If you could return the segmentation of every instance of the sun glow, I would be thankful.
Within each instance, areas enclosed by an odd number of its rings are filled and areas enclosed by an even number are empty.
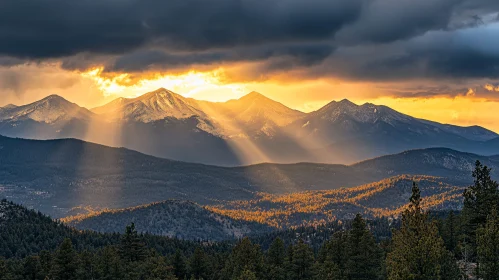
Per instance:
[[[179,75],[170,75],[152,74],[135,77],[127,73],[113,75],[109,75],[103,72],[103,68],[97,68],[81,73],[83,77],[93,80],[97,88],[106,96],[137,97],[147,92],[155,90],[162,87],[169,89],[184,96],[198,98],[202,99],[208,96],[211,101],[225,101],[229,95],[236,99],[249,91],[245,85],[241,84],[225,84],[222,82],[223,70],[216,70],[209,72],[198,72],[193,70]]]

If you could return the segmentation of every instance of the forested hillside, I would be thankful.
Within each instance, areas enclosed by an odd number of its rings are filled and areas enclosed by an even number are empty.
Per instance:
[[[217,204],[221,201],[231,201],[259,199],[259,193],[275,195],[317,190],[332,190],[344,187],[353,187],[374,182],[398,175],[424,175],[442,177],[441,182],[457,186],[466,186],[472,182],[469,176],[477,159],[494,169],[493,176],[498,176],[499,162],[496,157],[486,157],[439,148],[413,151],[366,161],[352,166],[302,163],[285,165],[273,164],[263,164],[244,167],[228,168],[180,162],[157,158],[120,148],[112,148],[70,139],[62,140],[40,141],[8,138],[0,136],[0,195],[43,212],[57,218],[80,214],[79,209],[89,208],[97,210],[127,208],[170,199],[190,200],[205,205]]]
[[[134,224],[127,226],[124,234],[109,235],[74,231],[39,214],[3,200],[1,204],[0,234],[2,247],[0,262],[0,276],[5,279],[172,279],[297,279],[433,279],[452,280],[464,278],[491,280],[499,278],[499,216],[496,209],[499,205],[499,184],[490,177],[490,169],[477,162],[473,175],[475,183],[464,191],[464,207],[462,212],[430,215],[423,208],[422,192],[415,181],[412,186],[408,206],[402,213],[400,220],[382,219],[368,222],[359,214],[351,221],[336,221],[324,227],[302,228],[269,234],[251,239],[245,238],[237,242],[207,243],[188,242],[170,238],[142,235],[137,232]],[[45,239],[27,238],[33,236],[53,234],[61,233],[53,236],[62,240],[56,249],[45,246]],[[27,253],[16,253],[5,256],[7,251],[18,247],[23,248]]]
[[[458,187],[444,183],[444,178],[428,176],[411,176],[401,175],[357,187],[326,191],[313,191],[293,193],[284,195],[275,195],[260,193],[258,199],[233,201],[206,207],[211,211],[239,219],[267,224],[277,228],[287,228],[305,225],[310,226],[318,225],[337,220],[346,220],[353,219],[357,213],[361,213],[364,217],[372,218],[387,217],[397,217],[408,207],[411,194],[412,183],[417,182],[422,194],[422,207],[426,210],[436,211],[441,210],[459,210],[462,206],[462,194],[465,187]]]
[[[62,220],[66,223],[77,228],[109,233],[120,232],[130,223],[134,223],[138,232],[146,233],[157,235],[175,237],[179,239],[190,240],[212,240],[221,241],[269,232],[272,228],[260,223],[241,220],[236,220],[226,216],[211,212],[192,202],[171,200],[132,208],[118,210],[110,210],[89,215],[84,215],[72,217]]]

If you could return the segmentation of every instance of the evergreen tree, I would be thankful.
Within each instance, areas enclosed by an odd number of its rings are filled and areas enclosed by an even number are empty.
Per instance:
[[[438,235],[438,228],[434,222],[429,222],[427,214],[422,211],[420,190],[414,182],[411,195],[409,208],[404,211],[402,218],[402,226],[400,230],[394,232],[392,250],[387,257],[387,263],[388,279],[399,279],[403,280],[408,279],[416,280],[435,279],[445,279],[445,276],[453,273],[444,273],[444,267],[450,263],[447,259],[449,255],[444,246],[442,238]],[[457,266],[454,261],[454,265],[450,269],[457,271]]]
[[[236,278],[234,279],[241,280],[257,280],[256,274],[250,270],[244,270],[238,278]]]
[[[460,232],[458,220],[459,220],[452,210],[451,210],[448,216],[445,220],[443,225],[442,234],[446,248],[451,252],[456,253],[459,237],[459,232]]]
[[[49,274],[52,269],[52,256],[50,253],[50,252],[43,250],[45,251],[41,251],[39,255],[39,259],[41,264],[42,270],[43,275],[49,275]]]
[[[77,272],[78,278],[79,280],[93,279],[95,278],[95,274],[93,258],[93,254],[87,251],[82,252],[79,257],[80,261],[80,264]]]
[[[225,279],[237,279],[241,276],[244,271],[249,271],[253,273],[261,280],[264,276],[263,270],[264,264],[263,259],[263,255],[259,246],[254,244],[247,238],[243,238],[233,249],[224,268],[223,274]]]
[[[348,249],[347,256],[348,260],[346,263],[346,274],[348,279],[360,279],[371,280],[380,278],[382,270],[383,253],[378,245],[377,245],[373,236],[367,227],[366,223],[359,213],[358,213],[353,221],[352,228],[348,233],[347,238],[347,243]]]
[[[77,255],[74,249],[70,239],[66,238],[62,243],[59,248],[56,252],[53,261],[52,269],[51,273],[52,277],[51,279],[58,280],[70,280],[77,279],[76,274],[78,266],[78,262]]]
[[[314,255],[310,247],[301,240],[294,246],[293,246],[291,266],[290,265],[291,270],[289,272],[289,279],[296,280],[307,279],[311,279],[314,274]]]
[[[191,276],[191,279],[202,279],[206,278],[207,272],[207,265],[208,265],[205,254],[202,248],[201,247],[197,247],[194,252],[189,262],[189,272]]]
[[[185,260],[185,258],[182,253],[179,249],[177,249],[173,258],[173,263],[172,261],[174,275],[179,279],[184,279],[185,275],[186,277],[187,270]]]
[[[29,256],[31,257],[27,257],[24,261],[23,269],[23,273],[24,279],[29,280],[42,280],[44,279],[43,270],[41,265],[39,256]]]
[[[145,270],[143,274],[142,278],[148,279],[159,280],[169,280],[184,279],[182,278],[178,278],[174,275],[172,266],[168,265],[166,257],[161,256],[155,256],[148,259],[145,264]]]
[[[139,261],[145,258],[147,253],[144,244],[141,240],[135,228],[134,222],[130,224],[130,225],[126,227],[125,234],[121,237],[120,252],[121,258],[129,262]]]
[[[491,169],[481,164],[480,161],[476,161],[475,169],[472,173],[474,180],[474,184],[466,189],[463,194],[464,198],[464,203],[463,212],[466,222],[465,230],[468,237],[468,242],[470,242],[474,248],[476,244],[476,230],[480,227],[485,225],[488,216],[494,208],[499,209],[499,194],[498,183],[492,180],[490,176]]]
[[[284,266],[286,273],[286,279],[289,279],[292,269],[293,263],[293,257],[294,245],[292,244],[290,244],[287,249],[286,254],[284,265]]]
[[[1,255],[0,257],[0,280],[8,280],[10,278],[8,269],[7,264],[5,260]]]
[[[348,261],[348,237],[347,232],[341,231],[335,233],[332,238],[324,244],[319,252],[318,261],[317,266],[316,264],[319,279],[336,279],[340,280],[347,279],[346,269]]]
[[[480,277],[486,280],[499,279],[499,217],[496,210],[493,209],[487,220],[486,225],[478,230],[477,235],[477,243],[478,247],[477,249],[479,265],[480,265]]]
[[[112,280],[119,280],[124,278],[124,269],[120,261],[119,255],[115,248],[111,247],[107,247],[102,250],[98,259],[98,263],[97,268],[98,274],[101,279]]]
[[[285,270],[285,266],[284,268],[285,263],[286,253],[284,243],[281,238],[276,238],[272,243],[268,251],[266,256],[266,260],[267,270],[266,279],[273,280],[282,280],[286,279]]]
[[[286,256],[286,255],[284,243],[278,236],[272,243],[267,253],[266,260],[268,265],[279,267],[282,267],[284,264],[284,260]]]

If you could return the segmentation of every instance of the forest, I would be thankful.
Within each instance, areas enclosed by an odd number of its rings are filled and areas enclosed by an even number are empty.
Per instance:
[[[300,227],[226,242],[187,241],[138,233],[134,224],[128,225],[122,234],[104,234],[87,231],[78,231],[41,214],[4,200],[0,205],[0,280],[31,279],[35,280],[134,279],[207,279],[239,280],[262,279],[274,280],[285,279],[415,279],[499,279],[499,194],[498,183],[491,178],[491,169],[477,161],[473,173],[474,183],[463,191],[463,209],[458,212],[429,212],[424,208],[422,196],[417,183],[413,183],[410,202],[399,218],[366,219],[359,214],[351,221],[335,221],[331,223],[312,227]]]

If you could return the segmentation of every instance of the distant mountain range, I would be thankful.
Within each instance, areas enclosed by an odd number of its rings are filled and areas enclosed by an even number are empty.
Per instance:
[[[442,177],[437,181],[454,186],[465,186],[472,183],[471,172],[477,159],[493,169],[493,178],[499,178],[499,156],[482,156],[441,148],[414,150],[364,161],[351,165],[334,165],[309,163],[289,164],[263,164],[241,167],[222,167],[168,160],[150,156],[122,148],[113,148],[71,139],[52,140],[46,141],[17,139],[0,137],[0,196],[39,210],[56,218],[83,214],[108,208],[113,209],[133,207],[169,199],[190,200],[203,205],[218,205],[233,201],[244,201],[258,199],[264,194],[277,195],[308,191],[338,189],[344,187],[353,187],[400,175],[424,175]]]
[[[88,110],[55,95],[24,106],[8,105],[0,108],[0,134],[7,136],[38,139],[75,138],[111,146],[125,147],[151,155],[184,161],[231,166],[265,162],[286,163],[303,162],[348,163],[416,148],[445,147],[485,155],[499,154],[499,135],[479,126],[465,127],[453,126],[415,118],[398,112],[388,107],[371,104],[357,105],[347,100],[333,101],[317,111],[306,114],[289,108],[258,93],[253,92],[239,99],[220,103],[203,101],[187,98],[165,89],[159,89],[136,98],[119,98],[103,106]]]

